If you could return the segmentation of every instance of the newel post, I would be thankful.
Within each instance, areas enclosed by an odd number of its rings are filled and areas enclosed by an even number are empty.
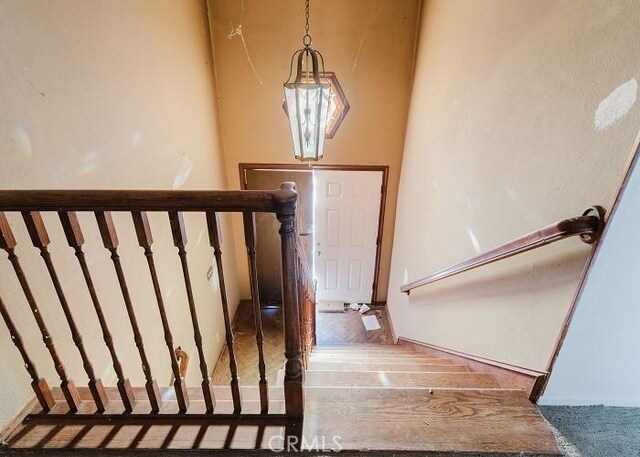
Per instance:
[[[282,267],[282,292],[284,320],[285,352],[286,359],[284,385],[286,414],[290,417],[302,419],[304,406],[303,391],[303,383],[304,371],[301,356],[301,349],[300,320],[298,302],[298,282],[296,264],[295,215],[297,196],[294,183],[288,182],[282,184],[277,194],[274,198],[277,206],[276,215],[281,224],[279,232],[281,237]]]

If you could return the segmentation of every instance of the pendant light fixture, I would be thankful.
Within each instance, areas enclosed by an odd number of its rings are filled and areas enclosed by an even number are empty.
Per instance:
[[[284,83],[285,100],[293,141],[295,158],[302,161],[317,161],[323,157],[325,137],[331,99],[331,84],[322,80],[321,76],[324,72],[324,61],[321,53],[311,47],[312,41],[309,31],[309,6],[310,0],[305,0],[305,34],[302,41],[304,47],[294,52],[291,59],[289,79]],[[295,79],[292,81],[293,72],[296,65]]]

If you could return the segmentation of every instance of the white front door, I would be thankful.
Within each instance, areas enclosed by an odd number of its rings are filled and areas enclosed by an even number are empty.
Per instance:
[[[315,229],[314,238],[315,244],[314,273],[318,283],[317,300],[331,300],[370,303],[372,298],[377,246],[378,224],[382,186],[382,171],[338,171],[315,169],[314,174],[314,225]]]

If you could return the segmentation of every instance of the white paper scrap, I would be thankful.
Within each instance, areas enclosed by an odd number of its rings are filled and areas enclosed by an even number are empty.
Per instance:
[[[374,315],[362,315],[362,320],[366,330],[368,331],[380,329],[381,327],[376,316]]]
[[[362,305],[359,310],[360,313],[363,314],[370,310],[371,308],[366,304],[362,304]]]
[[[361,305],[358,303],[350,303],[350,305],[349,305],[352,310],[357,311],[359,310]]]

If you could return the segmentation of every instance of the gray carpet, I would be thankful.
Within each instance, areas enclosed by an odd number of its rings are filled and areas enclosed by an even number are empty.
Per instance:
[[[91,456],[118,457],[245,457],[289,457],[293,455],[298,455],[306,457],[548,457],[535,454],[515,453],[461,453],[439,452],[408,452],[386,451],[365,451],[361,452],[343,451],[336,453],[324,453],[308,452],[284,454],[266,450],[262,451],[223,450],[205,451],[192,450],[158,451],[125,450],[117,451],[110,450],[104,451],[55,450],[41,451],[22,451],[0,450],[0,456],[25,457],[87,457]]]
[[[565,455],[569,457],[640,457],[640,408],[627,408],[598,406],[578,407],[556,406],[540,406],[540,410],[547,420],[559,433],[556,437]]]

